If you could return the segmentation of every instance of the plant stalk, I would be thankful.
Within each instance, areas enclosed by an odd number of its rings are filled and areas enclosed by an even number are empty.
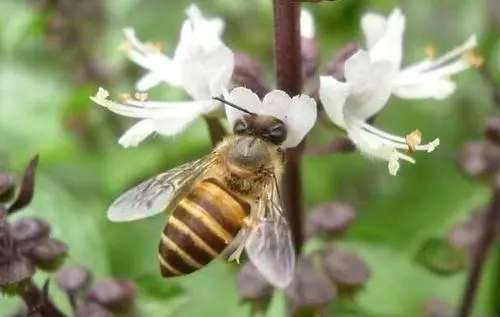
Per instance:
[[[472,311],[474,301],[476,296],[485,262],[487,259],[496,236],[496,230],[500,221],[500,190],[495,188],[492,200],[484,220],[482,235],[476,248],[474,254],[473,261],[460,307],[459,317],[469,317]]]
[[[273,0],[274,22],[274,53],[277,76],[277,84],[278,88],[284,91],[290,96],[294,96],[301,93],[302,86],[301,59],[300,22],[300,3],[293,0]],[[283,206],[288,218],[289,225],[292,232],[293,241],[297,254],[301,250],[303,242],[302,225],[302,192],[300,162],[304,144],[302,143],[295,148],[287,150],[287,160],[285,173],[282,184]]]

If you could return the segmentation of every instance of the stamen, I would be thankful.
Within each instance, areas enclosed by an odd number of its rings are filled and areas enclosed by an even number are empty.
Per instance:
[[[426,45],[425,51],[425,55],[430,59],[434,58],[436,56],[436,52],[434,47],[430,45],[428,45],[427,47]]]
[[[108,91],[101,87],[100,86],[94,97],[90,97],[90,99],[97,103],[107,108],[109,108],[115,105],[115,103],[107,98],[110,96],[110,95]]]
[[[133,99],[131,95],[132,94],[126,93],[125,93],[120,96],[123,102],[125,103],[129,103],[133,101]]]
[[[469,51],[467,51],[463,56],[465,60],[469,63],[471,67],[477,68],[481,67],[484,63],[484,57],[483,57],[480,55],[471,50]]]
[[[148,97],[148,93],[146,92],[136,92],[135,94],[135,98],[140,101],[145,102],[143,101],[147,101]]]
[[[164,48],[164,44],[163,44],[160,42],[146,42],[145,45],[146,49],[150,52],[153,53],[160,53],[162,52]]]
[[[415,130],[406,135],[406,143],[408,146],[408,152],[411,153],[415,152],[416,150],[416,146],[420,145],[422,141],[422,132],[418,130]]]

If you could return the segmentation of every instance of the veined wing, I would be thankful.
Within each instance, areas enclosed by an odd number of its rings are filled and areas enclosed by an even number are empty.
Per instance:
[[[279,288],[286,288],[293,278],[295,269],[295,253],[290,232],[289,227],[283,213],[276,183],[272,183],[264,196],[257,205],[258,210],[256,212],[258,222],[249,234],[245,247],[248,255],[250,259],[259,271],[270,283]]]
[[[150,217],[164,211],[170,213],[173,209],[168,207],[176,205],[189,191],[196,182],[202,177],[204,172],[213,164],[214,160],[213,155],[208,155],[204,157],[184,164],[157,175],[149,179],[130,189],[117,198],[108,209],[107,216],[110,221],[117,222],[131,221]]]

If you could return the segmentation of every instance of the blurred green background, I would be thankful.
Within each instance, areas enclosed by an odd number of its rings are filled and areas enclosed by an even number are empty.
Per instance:
[[[116,139],[133,122],[115,117],[88,100],[102,84],[116,95],[131,90],[142,70],[131,64],[117,48],[122,41],[121,28],[132,25],[141,39],[165,42],[168,53],[175,48],[187,1],[135,0],[61,1],[73,23],[55,22],[49,11],[38,9],[45,1],[1,0],[0,8],[0,170],[20,171],[32,155],[39,153],[41,158],[34,203],[22,215],[35,214],[50,221],[55,235],[70,246],[69,263],[86,264],[98,278],[112,275],[134,279],[140,286],[140,304],[146,316],[249,316],[249,307],[240,305],[235,286],[235,267],[218,262],[197,273],[180,279],[164,281],[157,275],[156,250],[163,223],[161,217],[127,224],[114,224],[107,221],[105,214],[108,204],[126,188],[139,180],[207,153],[211,147],[205,123],[200,119],[180,136],[173,138],[151,138],[136,148],[122,149]],[[319,203],[335,200],[349,202],[357,208],[358,220],[341,243],[362,255],[371,267],[373,277],[358,298],[359,309],[355,314],[332,309],[336,316],[422,317],[422,303],[429,298],[438,298],[456,306],[462,295],[466,272],[445,278],[435,275],[415,263],[413,256],[427,238],[443,236],[458,221],[466,218],[471,208],[488,203],[489,189],[462,177],[454,162],[464,141],[482,138],[483,119],[496,112],[489,86],[475,69],[456,76],[458,91],[445,101],[409,101],[393,98],[377,120],[377,127],[403,135],[417,127],[430,139],[439,136],[442,145],[432,154],[416,153],[417,165],[404,164],[397,177],[389,176],[386,163],[367,160],[357,153],[304,158],[305,211]],[[424,48],[431,43],[439,54],[461,43],[474,32],[480,39],[479,52],[486,58],[493,73],[500,79],[500,6],[493,0],[405,0],[341,0],[306,6],[314,12],[321,51],[321,64],[325,65],[338,50],[349,41],[362,39],[359,23],[362,13],[371,10],[387,14],[396,6],[401,7],[407,18],[404,64],[424,58]],[[263,63],[272,81],[272,1],[247,1],[211,0],[197,3],[207,16],[221,16],[226,22],[225,41],[229,46],[246,52]],[[493,312],[494,302],[500,297],[499,268],[496,253],[489,262],[481,286],[475,312],[479,317]],[[150,99],[165,100],[183,97],[179,92],[161,85],[150,92]],[[310,137],[311,144],[325,144],[333,137],[323,128],[315,128]],[[101,75],[82,75],[82,65],[89,58],[99,61]],[[1,297],[0,315],[15,310],[17,300]],[[284,316],[280,298],[276,297],[267,316]],[[79,42],[63,36],[78,24],[84,34]],[[71,11],[71,2],[79,2],[83,9]],[[51,293],[63,304],[63,299],[54,286]],[[47,35],[47,25],[58,30]]]

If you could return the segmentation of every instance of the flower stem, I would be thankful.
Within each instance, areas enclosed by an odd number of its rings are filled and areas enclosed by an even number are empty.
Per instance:
[[[227,134],[219,119],[206,117],[205,120],[207,124],[211,141],[213,146],[217,145],[224,137]]]
[[[63,317],[65,316],[52,302],[48,297],[47,292],[47,287],[48,286],[44,287],[44,291],[40,290],[36,284],[31,280],[29,280],[25,290],[21,296],[23,300],[28,308],[29,312],[29,316],[35,313],[39,313],[42,317]]]
[[[300,33],[300,3],[294,0],[273,0],[274,18],[274,29],[275,43],[274,47],[277,76],[277,86],[291,96],[300,94],[302,87]],[[303,148],[303,142],[300,145],[287,151],[287,161],[282,190],[283,196],[283,205],[288,218],[296,251],[300,252],[303,243],[302,224],[302,199],[301,194],[302,188],[300,174],[300,161]]]
[[[472,265],[467,282],[460,309],[459,317],[466,317],[470,316],[473,307],[473,303],[477,292],[483,268],[496,235],[496,229],[500,220],[500,190],[495,188],[492,200],[486,215],[484,219],[482,235],[475,251]]]

